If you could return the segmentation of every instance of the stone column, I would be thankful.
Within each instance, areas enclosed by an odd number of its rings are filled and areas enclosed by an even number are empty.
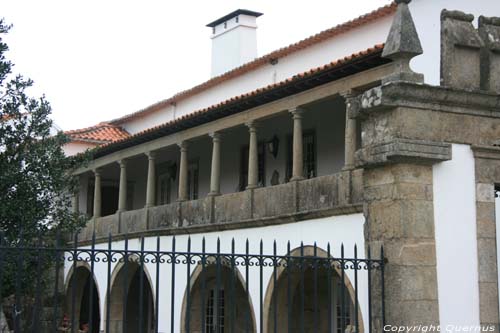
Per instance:
[[[213,144],[212,149],[211,175],[210,184],[210,191],[208,195],[215,196],[220,194],[220,149],[221,141],[220,134],[216,132],[211,134]]]
[[[291,181],[296,181],[304,179],[303,164],[303,144],[302,121],[302,116],[303,110],[299,108],[295,108],[290,110],[293,118],[293,155],[292,174]]]
[[[249,137],[249,142],[248,175],[248,182],[247,189],[252,189],[258,187],[258,149],[257,134],[257,130],[255,122],[251,121],[245,125],[249,128],[250,139]]]
[[[188,196],[188,142],[184,141],[177,145],[180,147],[180,161],[178,191],[178,201],[185,201],[189,199]]]
[[[101,196],[101,177],[100,170],[95,168],[94,173],[95,177],[94,192],[93,214],[93,218],[97,218],[101,217],[101,201],[102,203]]]
[[[355,103],[354,94],[350,91],[348,91],[341,95],[345,98],[346,110],[345,140],[345,161],[344,170],[352,170],[355,166],[355,155],[357,144],[357,122],[354,116],[354,110],[356,102]]]
[[[119,190],[118,211],[118,212],[122,212],[126,211],[127,193],[127,177],[126,160],[121,160],[118,162],[120,166],[120,175]]]
[[[146,154],[148,158],[148,171],[147,180],[146,199],[146,203],[145,207],[147,208],[152,207],[155,205],[155,187],[156,183],[155,158],[156,156],[154,152],[148,152]]]

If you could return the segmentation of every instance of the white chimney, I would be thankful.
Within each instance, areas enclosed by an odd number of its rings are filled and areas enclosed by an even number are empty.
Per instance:
[[[212,57],[211,76],[215,77],[256,58],[257,57],[256,22],[256,18],[262,15],[262,13],[242,9],[241,8],[206,25],[212,28]]]

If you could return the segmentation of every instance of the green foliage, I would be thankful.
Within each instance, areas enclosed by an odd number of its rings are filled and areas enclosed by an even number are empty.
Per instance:
[[[2,19],[0,23],[0,230],[3,234],[3,244],[14,246],[37,242],[39,237],[45,245],[54,241],[56,231],[65,236],[77,230],[85,221],[70,210],[71,198],[68,194],[73,193],[76,186],[72,171],[86,161],[88,156],[84,155],[73,158],[65,157],[62,147],[68,142],[68,137],[61,132],[55,133],[53,123],[50,118],[51,108],[45,97],[35,98],[29,96],[26,91],[34,83],[30,80],[12,73],[13,64],[5,57],[8,47],[3,38],[10,28]],[[4,267],[2,294],[7,295],[12,291],[16,267]],[[33,259],[26,256],[25,265],[31,265]],[[26,266],[25,276],[30,277],[29,270]]]

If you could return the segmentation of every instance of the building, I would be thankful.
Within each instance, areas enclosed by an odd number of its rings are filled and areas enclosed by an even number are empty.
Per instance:
[[[105,250],[110,243],[113,249],[173,250],[189,243],[188,253],[275,253],[307,259],[341,254],[341,258],[368,258],[369,247],[373,258],[386,257],[382,281],[347,267],[303,268],[298,276],[268,267],[249,272],[222,262],[178,266],[177,271],[136,257],[123,272],[124,263],[69,263],[64,267],[66,292],[78,309],[77,322],[87,322],[90,316],[82,310],[94,302],[93,324],[119,331],[127,312],[129,330],[188,331],[222,332],[230,326],[236,331],[357,331],[382,330],[382,325],[441,325],[442,329],[460,330],[460,324],[498,328],[499,319],[495,203],[495,187],[500,181],[500,80],[500,19],[479,15],[500,16],[500,6],[495,0],[471,1],[461,0],[401,0],[264,56],[255,58],[256,11],[238,10],[207,25],[213,30],[212,79],[139,111],[87,129],[69,132],[74,141],[66,150],[71,154],[91,146],[99,146],[90,165],[77,171],[81,188],[75,197],[74,209],[89,216],[89,223],[78,237],[79,247],[88,250],[95,234],[95,248]],[[287,287],[297,296],[287,298]],[[229,300],[223,291],[233,290]],[[142,320],[129,318],[138,312]],[[158,283],[160,271],[166,282]]]

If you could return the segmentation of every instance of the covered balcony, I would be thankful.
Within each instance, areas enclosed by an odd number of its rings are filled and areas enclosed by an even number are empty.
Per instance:
[[[247,103],[226,103],[230,107],[199,112],[149,132],[135,136],[133,140],[100,149],[90,167],[79,171],[80,188],[74,200],[74,209],[89,216],[89,224],[80,234],[80,241],[87,242],[95,231],[97,238],[105,238],[109,234],[118,237],[125,234],[137,236],[201,232],[289,222],[333,215],[361,212],[362,184],[362,170],[355,170],[354,155],[361,142],[359,121],[350,109],[350,105],[357,102],[354,96],[357,91],[376,84],[392,70],[391,64],[379,57],[380,47],[369,56],[371,68],[360,72],[360,62],[353,68],[345,66],[337,81],[331,72],[329,77],[324,76],[325,67],[318,71],[322,76],[306,82],[312,87],[294,84],[292,89],[283,86],[271,87],[267,99],[260,93],[243,99]],[[357,72],[348,74],[347,69]]]

